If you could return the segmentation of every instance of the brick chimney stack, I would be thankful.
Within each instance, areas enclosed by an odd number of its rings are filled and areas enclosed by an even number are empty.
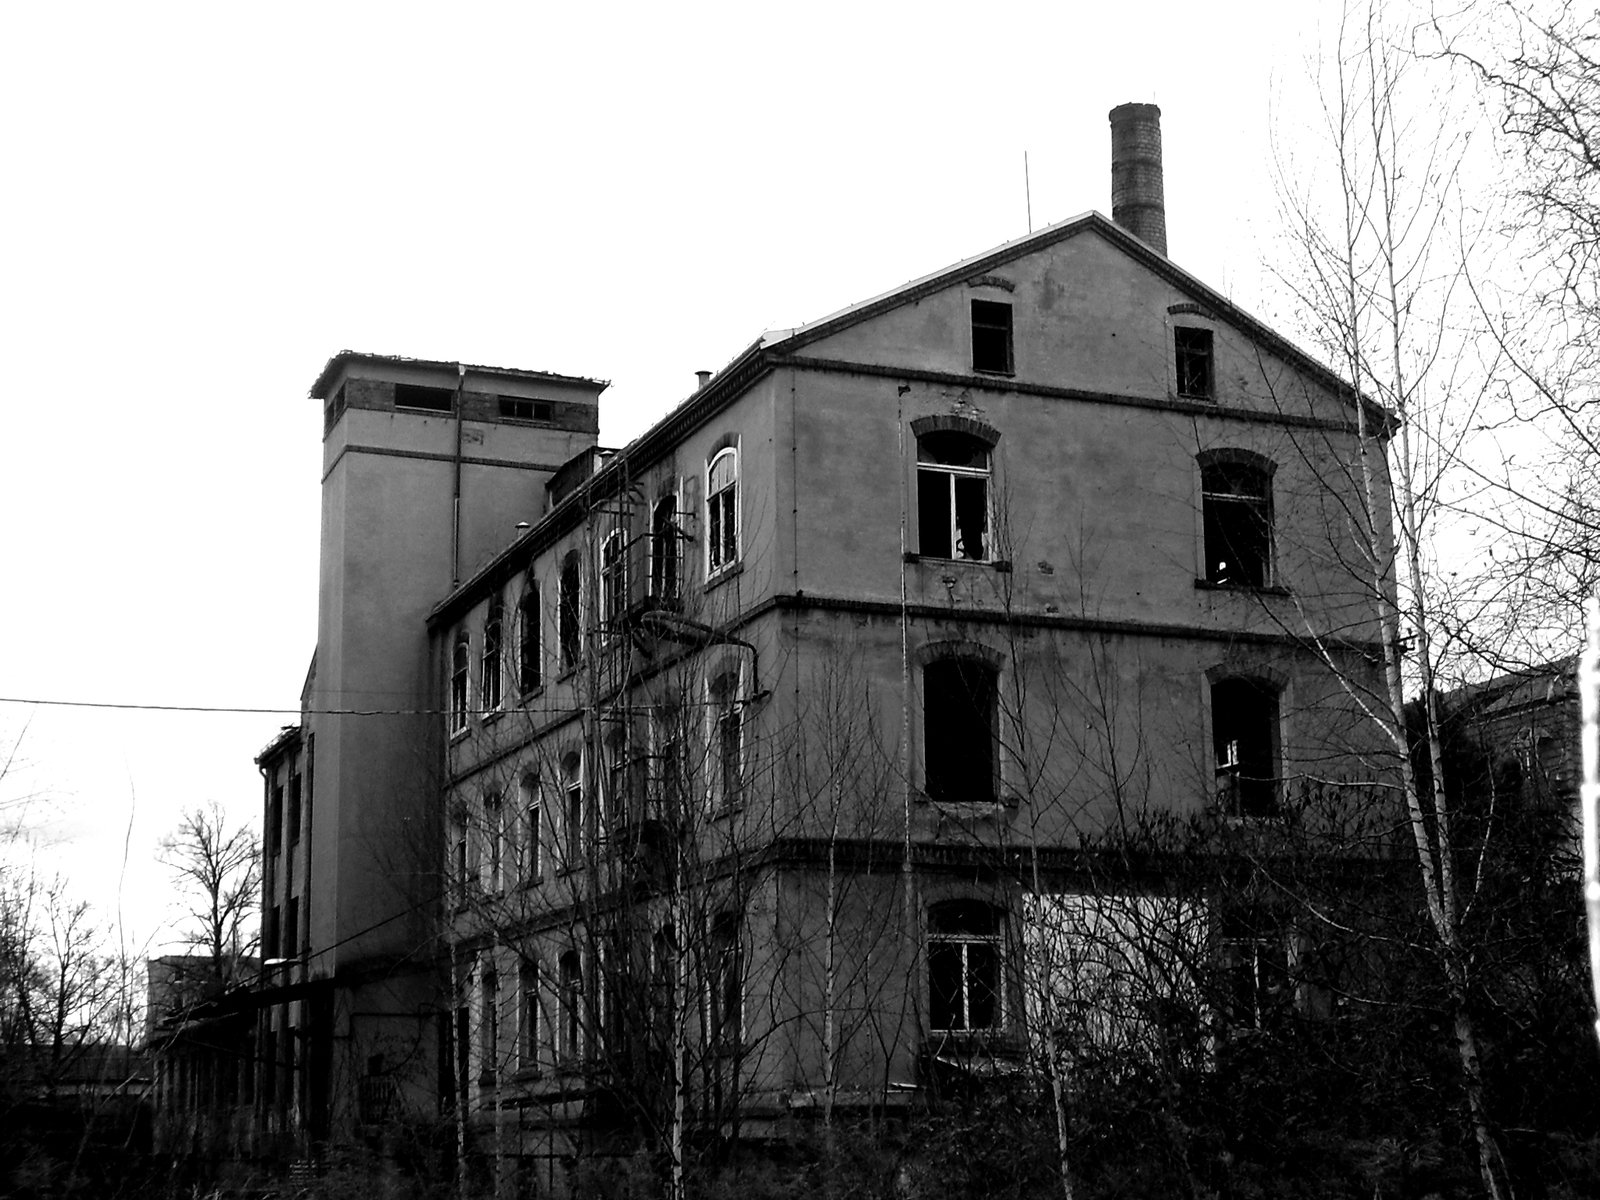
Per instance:
[[[1164,255],[1167,251],[1159,106],[1146,103],[1124,103],[1109,112],[1112,138],[1112,220],[1139,238]]]

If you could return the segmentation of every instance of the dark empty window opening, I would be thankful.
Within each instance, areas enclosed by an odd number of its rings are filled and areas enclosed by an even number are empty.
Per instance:
[[[1008,303],[983,300],[971,300],[972,354],[973,370],[983,372],[1010,374],[1013,370],[1012,306]]]
[[[992,906],[979,901],[953,901],[935,906],[929,913],[929,1023],[934,1031],[979,1031],[999,1028],[1002,1023],[999,914]]]
[[[712,933],[713,966],[715,978],[711,998],[711,1020],[713,1036],[717,1044],[724,1049],[736,1046],[741,1039],[743,1031],[743,984],[744,968],[740,937],[739,918],[734,914],[720,914],[714,922]]]
[[[1222,988],[1227,1004],[1227,1018],[1235,1028],[1265,1028],[1293,1006],[1295,990],[1291,957],[1292,933],[1264,913],[1232,913],[1223,915],[1219,922],[1218,957]]]
[[[678,599],[681,532],[677,520],[677,498],[670,495],[659,500],[653,510],[650,545],[651,579],[650,583],[651,597],[656,603],[671,605]]]
[[[996,800],[997,672],[988,664],[975,659],[952,658],[929,663],[923,669],[925,791],[932,800],[949,802],[992,803]]]
[[[499,396],[498,403],[500,416],[506,419],[547,421],[551,419],[551,406],[549,402],[515,397]]]
[[[716,801],[722,808],[732,807],[741,801],[743,790],[743,723],[737,674],[728,673],[720,676],[712,683],[710,691],[714,727],[713,738]]]
[[[1231,816],[1251,818],[1269,817],[1277,813],[1279,765],[1278,742],[1279,705],[1277,692],[1271,685],[1255,679],[1236,678],[1217,681],[1211,688],[1211,700],[1217,798],[1224,812]]]
[[[451,389],[409,384],[395,384],[395,407],[450,413],[453,409],[454,394]]]
[[[1214,396],[1213,383],[1213,333],[1207,329],[1179,326],[1174,329],[1177,393],[1180,398],[1211,400]]]
[[[563,669],[569,669],[576,665],[580,654],[581,581],[579,556],[573,551],[564,560],[560,577],[558,614],[560,659]]]
[[[500,708],[502,697],[502,648],[504,623],[503,602],[499,595],[490,598],[485,622],[482,653],[480,689],[482,705],[485,711],[492,711]]]
[[[988,561],[990,448],[972,435],[951,431],[932,431],[918,437],[918,518],[919,552],[925,557]]]
[[[1265,588],[1271,581],[1271,482],[1267,471],[1245,463],[1217,463],[1202,469],[1202,489],[1206,570],[1206,580],[1213,584]]]
[[[342,383],[325,405],[325,434],[333,428],[346,409],[346,398],[345,385]]]
[[[539,594],[537,585],[531,581],[519,603],[518,614],[518,676],[519,694],[526,695],[537,690],[541,684],[541,652]]]

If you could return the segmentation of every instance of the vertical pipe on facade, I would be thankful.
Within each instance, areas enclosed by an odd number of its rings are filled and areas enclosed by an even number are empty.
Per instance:
[[[912,861],[912,805],[910,759],[910,734],[911,676],[909,658],[909,619],[906,571],[908,546],[908,512],[909,500],[905,469],[906,447],[903,393],[897,396],[897,447],[901,473],[899,530],[900,546],[899,586],[900,596],[900,636],[902,691],[901,777],[902,785],[903,831],[902,859],[903,907],[902,935],[913,962],[917,948]],[[914,999],[916,990],[914,986],[910,989]]]
[[[453,404],[455,415],[455,429],[453,475],[451,563],[452,576],[451,583],[452,590],[460,583],[461,500],[464,385],[466,366],[457,362],[458,377]]]

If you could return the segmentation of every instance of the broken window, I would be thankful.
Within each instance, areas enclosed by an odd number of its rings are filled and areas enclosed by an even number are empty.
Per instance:
[[[928,663],[923,669],[923,734],[926,794],[933,800],[946,802],[991,803],[996,801],[997,685],[997,670],[986,662],[973,658],[947,658]]]
[[[651,596],[658,604],[672,605],[678,598],[679,550],[680,534],[677,518],[676,496],[668,495],[656,503],[652,516],[651,537]]]
[[[457,733],[467,729],[469,715],[469,665],[470,649],[468,636],[463,630],[453,643],[449,706],[450,732]]]
[[[713,575],[733,565],[738,560],[738,470],[737,449],[730,447],[718,452],[709,465],[707,481],[707,513],[708,575]]]
[[[980,901],[960,900],[937,904],[929,911],[929,1027],[936,1031],[973,1031],[997,1029],[1002,1026],[1000,918],[996,908]]]
[[[1277,811],[1279,706],[1277,690],[1266,682],[1249,678],[1230,678],[1217,681],[1211,686],[1211,701],[1217,798],[1224,812],[1232,816],[1256,818],[1272,816]]]
[[[580,654],[581,577],[578,552],[574,550],[568,553],[563,562],[560,577],[558,616],[560,653],[562,668],[568,671],[576,665]]]
[[[408,384],[396,384],[394,388],[394,400],[396,407],[448,413],[453,411],[454,393],[452,389]]]
[[[970,434],[947,430],[933,430],[919,436],[917,477],[919,553],[926,557],[985,561],[988,557],[987,537],[989,522],[990,446]]]
[[[1202,492],[1206,569],[1206,580],[1213,584],[1252,587],[1267,587],[1271,578],[1271,477],[1269,471],[1250,462],[1213,462],[1202,467]]]
[[[502,696],[503,601],[498,594],[490,597],[485,622],[482,655],[482,672],[480,681],[482,708],[488,713],[500,708]]]
[[[626,536],[622,530],[613,530],[603,541],[600,553],[600,579],[601,619],[603,627],[609,633],[615,633],[627,609],[628,587],[626,564]]]
[[[1213,398],[1213,335],[1210,329],[1179,326],[1174,329],[1177,393],[1180,398],[1209,400]]]
[[[538,689],[542,683],[541,656],[541,636],[539,616],[539,593],[537,585],[530,580],[518,607],[518,678],[519,694],[527,695]]]
[[[577,951],[568,951],[561,956],[559,964],[557,1051],[563,1064],[570,1066],[578,1063],[582,1050],[582,1021],[581,1010],[583,991],[581,961]]]
[[[714,1045],[726,1049],[739,1045],[743,1032],[743,1013],[744,967],[738,914],[725,912],[716,918],[711,932],[713,975],[710,1002],[711,1035]]]
[[[976,299],[971,301],[972,357],[974,371],[1009,374],[1013,372],[1012,305],[1008,303]]]

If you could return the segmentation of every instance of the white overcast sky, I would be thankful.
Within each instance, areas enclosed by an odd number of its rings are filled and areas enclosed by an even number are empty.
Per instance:
[[[38,700],[293,710],[315,634],[320,409],[306,391],[328,357],[343,348],[589,375],[613,381],[602,401],[602,441],[624,443],[693,389],[695,369],[721,367],[762,330],[812,319],[1027,232],[1023,155],[1029,156],[1034,227],[1109,204],[1109,108],[1132,99],[1162,106],[1172,259],[1281,327],[1261,283],[1275,222],[1268,117],[1301,82],[1328,12],[1321,3],[937,4],[898,5],[11,4],[0,10],[0,333],[7,370],[0,461],[4,571],[0,696]],[[182,809],[216,798],[241,820],[260,819],[260,781],[251,758],[291,716],[54,707],[0,703],[0,751],[27,729],[3,796],[24,796],[39,860],[104,909],[120,907],[137,945],[159,936],[172,889],[153,852]]]

